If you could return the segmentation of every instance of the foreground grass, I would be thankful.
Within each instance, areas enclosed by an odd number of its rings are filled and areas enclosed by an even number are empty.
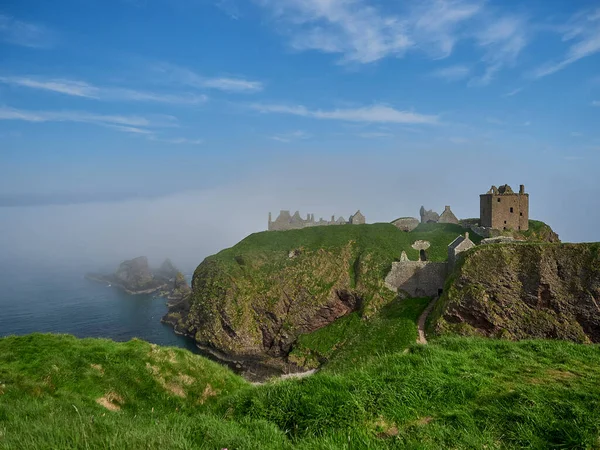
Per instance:
[[[374,347],[379,331],[373,331],[373,340],[366,337],[360,327],[355,328],[356,336],[365,336],[365,348],[356,340],[359,361],[341,351],[332,353],[325,369],[311,377],[299,380],[276,381],[253,387],[223,367],[181,349],[161,348],[136,340],[125,343],[42,334],[0,339],[0,448],[20,449],[71,448],[279,449],[396,448],[600,448],[600,347],[553,341],[531,341],[513,342],[473,338],[448,337],[436,339],[426,346],[395,344],[391,338],[385,344],[395,349],[383,353]],[[418,315],[421,305],[418,300],[403,305],[394,305],[378,319],[382,323]],[[405,336],[396,328],[399,342],[410,334]]]

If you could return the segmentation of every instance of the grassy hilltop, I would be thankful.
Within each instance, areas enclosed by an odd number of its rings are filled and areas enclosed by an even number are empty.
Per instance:
[[[193,292],[189,307],[184,310],[174,309],[166,320],[175,325],[176,329],[199,342],[230,354],[277,358],[286,355],[299,335],[309,333],[353,311],[359,311],[364,316],[370,316],[394,298],[394,293],[384,286],[384,277],[404,249],[411,260],[418,260],[419,254],[410,246],[417,240],[429,240],[428,258],[433,261],[445,261],[447,257],[447,245],[465,231],[458,225],[424,224],[408,234],[389,224],[370,224],[318,227],[278,232],[265,232],[252,234],[234,246],[207,258],[196,269],[192,282]]]
[[[376,224],[315,227],[296,230],[254,233],[233,246],[205,259],[196,270],[192,281],[193,292],[189,304],[172,309],[165,320],[173,325],[177,331],[187,335],[204,345],[238,357],[257,357],[275,364],[289,353],[299,336],[309,334],[341,317],[357,311],[361,317],[371,317],[384,305],[389,303],[396,295],[384,285],[385,276],[404,250],[411,260],[419,260],[419,252],[411,247],[416,240],[425,240],[432,243],[426,254],[430,261],[446,261],[448,244],[467,230],[458,225],[448,224],[422,224],[410,232],[401,231],[391,224]],[[531,230],[517,236],[528,240],[543,240],[553,235],[552,230],[541,222],[531,221]],[[477,243],[482,239],[472,232],[471,239]]]

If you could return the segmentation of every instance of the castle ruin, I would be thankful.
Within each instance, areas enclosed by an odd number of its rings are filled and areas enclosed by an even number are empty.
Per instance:
[[[525,193],[524,185],[520,185],[519,193],[514,193],[510,186],[506,184],[498,188],[494,186],[485,194],[480,194],[480,227],[489,228],[499,230],[512,230],[527,231],[529,227],[529,194]]]
[[[273,222],[271,213],[269,213],[268,222],[268,231],[280,231],[304,228],[318,226],[341,225],[351,224],[355,225],[360,224],[365,224],[366,220],[365,216],[359,210],[354,214],[350,216],[348,222],[341,216],[337,219],[332,215],[330,222],[321,218],[316,222],[315,219],[314,214],[307,214],[306,219],[303,219],[297,210],[292,216],[288,210],[281,210],[279,215]]]
[[[469,238],[469,232],[457,237],[448,247],[448,262],[434,262],[428,261],[426,252],[430,245],[428,241],[417,240],[411,247],[419,252],[419,261],[410,261],[404,250],[401,255],[400,260],[392,263],[392,267],[385,279],[386,287],[404,296],[412,297],[435,296],[442,293],[447,275],[452,272],[462,253],[476,246]]]
[[[425,210],[423,205],[420,210],[421,223],[443,223],[458,224],[459,222],[458,218],[454,214],[451,210],[451,206],[445,206],[445,208],[441,215],[431,210]]]

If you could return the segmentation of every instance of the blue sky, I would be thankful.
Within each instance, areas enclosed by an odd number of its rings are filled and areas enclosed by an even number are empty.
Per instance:
[[[354,204],[347,197],[359,198],[369,217],[385,220],[412,212],[398,210],[422,204],[439,210],[448,202],[465,215],[477,215],[477,195],[496,183],[526,184],[532,196],[532,215],[558,223],[571,239],[594,239],[595,228],[582,226],[576,217],[585,212],[600,220],[600,183],[597,173],[600,162],[600,12],[597,1],[537,0],[526,1],[432,0],[63,0],[59,1],[9,0],[0,4],[0,205],[147,198],[193,190],[209,191],[243,185],[241,196],[250,195],[248,186],[264,186],[251,195],[269,197],[258,206],[275,210],[313,207],[326,216],[329,207]]]

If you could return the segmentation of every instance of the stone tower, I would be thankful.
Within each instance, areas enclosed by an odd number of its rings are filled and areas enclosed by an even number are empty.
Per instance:
[[[519,193],[514,193],[509,185],[504,185],[497,188],[494,186],[485,194],[480,195],[480,226],[490,228],[501,230],[517,230],[524,231],[528,230],[529,224],[529,194],[525,193],[524,185],[520,185]]]

